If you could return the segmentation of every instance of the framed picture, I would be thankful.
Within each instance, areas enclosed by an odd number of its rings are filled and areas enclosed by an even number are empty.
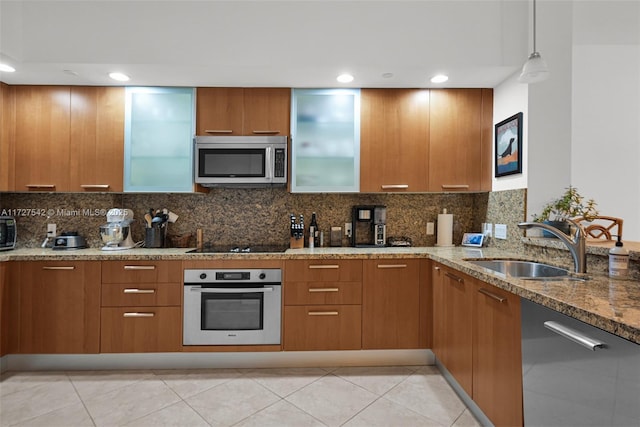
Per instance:
[[[499,177],[509,175],[522,173],[522,123],[523,113],[520,112],[500,122],[495,125],[495,177]]]

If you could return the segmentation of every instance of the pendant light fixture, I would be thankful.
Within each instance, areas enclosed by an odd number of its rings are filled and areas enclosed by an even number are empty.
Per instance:
[[[536,0],[533,0],[533,52],[529,55],[528,59],[523,66],[522,71],[518,78],[518,82],[527,84],[532,83],[536,83],[547,79],[550,74],[547,64],[536,49]]]

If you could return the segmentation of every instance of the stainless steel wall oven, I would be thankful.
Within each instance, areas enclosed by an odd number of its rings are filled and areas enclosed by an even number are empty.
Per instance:
[[[281,336],[281,285],[282,275],[280,269],[185,269],[184,274],[184,302],[183,345],[247,345],[280,344]]]

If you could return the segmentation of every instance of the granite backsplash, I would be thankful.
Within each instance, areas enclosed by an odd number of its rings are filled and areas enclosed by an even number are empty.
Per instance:
[[[205,242],[222,245],[235,244],[287,244],[289,240],[289,213],[304,214],[308,224],[312,211],[317,213],[319,226],[325,235],[325,245],[329,245],[328,233],[331,226],[344,227],[345,222],[351,222],[351,209],[353,205],[387,205],[387,236],[405,236],[410,237],[414,246],[434,246],[437,236],[426,234],[426,222],[436,222],[438,214],[445,208],[454,215],[453,242],[459,244],[464,232],[478,232],[483,222],[502,223],[507,224],[508,240],[490,239],[489,245],[516,251],[522,250],[521,233],[515,225],[525,218],[526,189],[486,193],[363,194],[337,194],[333,193],[293,194],[281,188],[240,189],[214,188],[208,193],[170,193],[0,193],[0,212],[15,215],[18,226],[18,247],[39,247],[46,236],[47,223],[56,223],[58,234],[67,231],[76,231],[86,238],[89,247],[102,247],[98,229],[106,220],[106,210],[115,207],[131,208],[134,212],[133,238],[136,242],[144,239],[144,215],[149,209],[166,208],[178,215],[178,221],[169,225],[168,234],[174,236],[193,233],[189,246],[195,246],[195,230],[202,228]],[[343,237],[343,246],[349,246],[348,238]]]

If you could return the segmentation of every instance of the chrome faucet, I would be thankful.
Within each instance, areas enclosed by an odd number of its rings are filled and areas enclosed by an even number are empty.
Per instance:
[[[561,231],[556,228],[546,224],[534,222],[527,222],[519,223],[518,227],[522,229],[541,228],[556,236],[559,239],[567,246],[573,258],[575,271],[577,273],[587,273],[586,246],[586,232],[580,225],[570,219],[566,219],[569,223],[573,225],[576,230],[572,237]]]

